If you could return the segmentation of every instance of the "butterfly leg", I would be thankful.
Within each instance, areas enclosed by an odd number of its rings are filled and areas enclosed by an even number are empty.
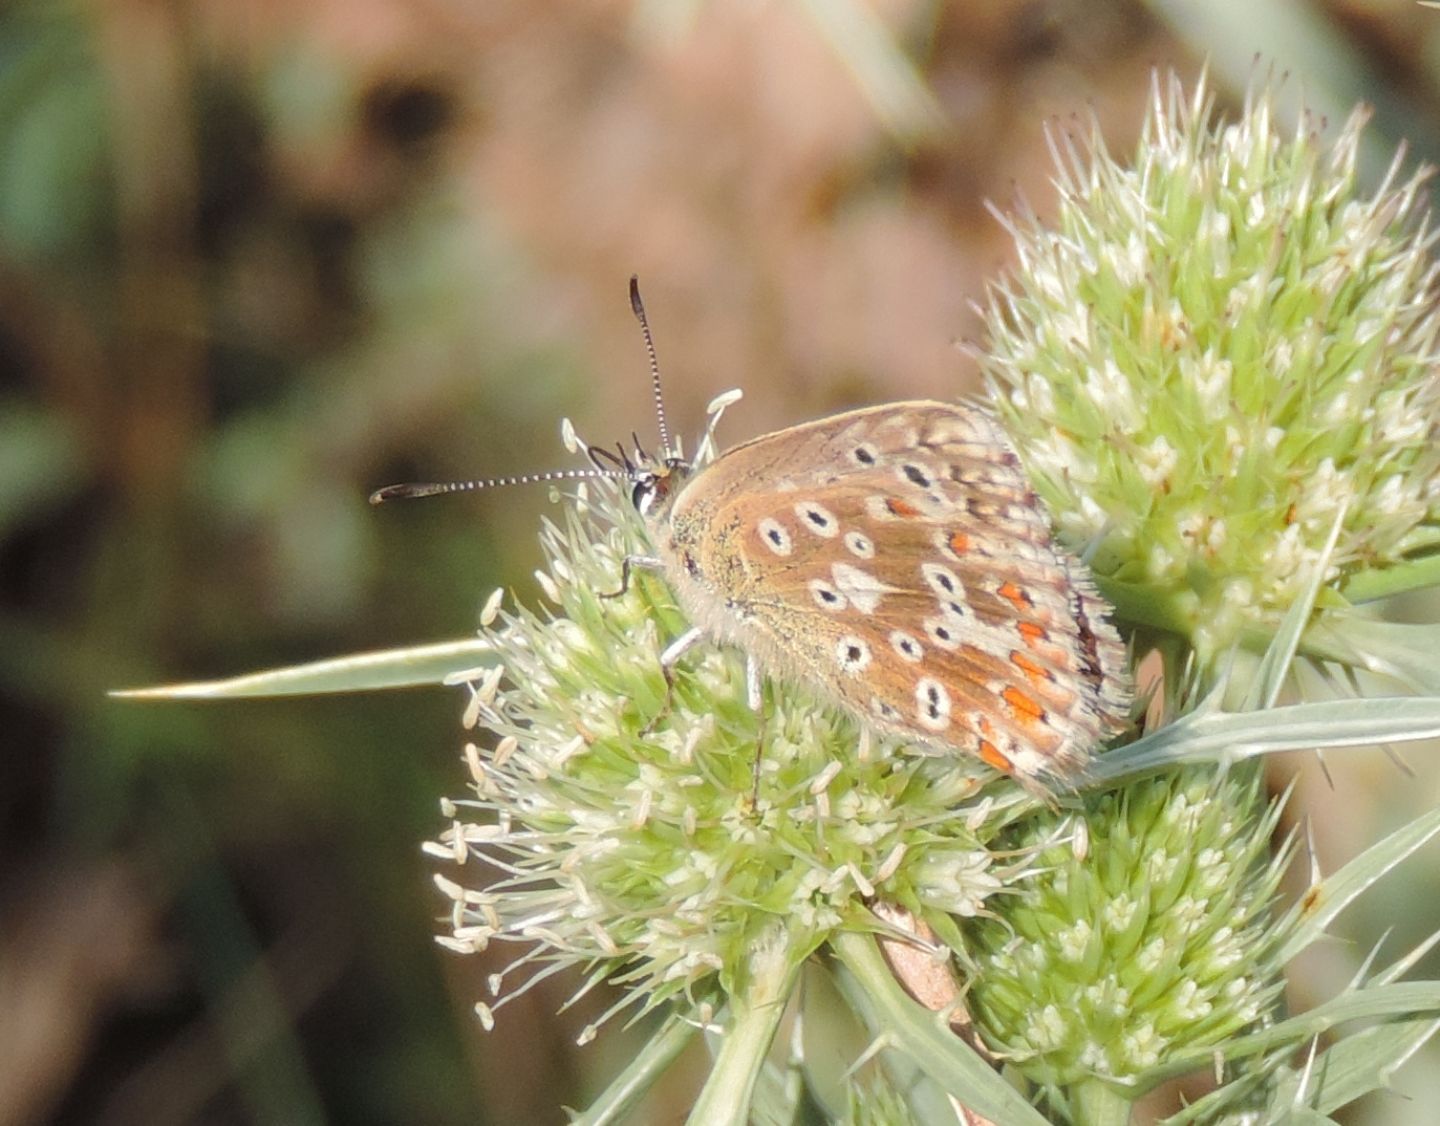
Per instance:
[[[663,571],[665,562],[656,556],[636,555],[626,555],[622,561],[621,585],[618,590],[611,592],[601,592],[600,597],[606,599],[611,599],[619,597],[627,592],[629,588],[632,571],[636,569],[651,571]]]
[[[692,627],[669,644],[660,654],[659,662],[666,686],[665,700],[661,708],[641,730],[641,735],[648,735],[669,712],[671,708],[674,686],[674,667],[682,655],[705,638],[703,633],[698,627]]]
[[[751,803],[752,809],[758,808],[764,741],[765,715],[763,708],[763,685],[761,672],[758,663],[751,657],[747,655],[746,666],[746,680],[747,704],[757,717],[757,744],[752,769],[752,784]]]

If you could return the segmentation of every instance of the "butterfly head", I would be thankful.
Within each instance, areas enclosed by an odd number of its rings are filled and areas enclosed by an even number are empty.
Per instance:
[[[601,475],[625,478],[631,483],[631,501],[637,511],[648,523],[662,520],[693,470],[692,464],[677,451],[666,449],[658,455],[651,455],[635,436],[633,453],[618,444],[615,451],[595,446],[587,446],[587,454]]]

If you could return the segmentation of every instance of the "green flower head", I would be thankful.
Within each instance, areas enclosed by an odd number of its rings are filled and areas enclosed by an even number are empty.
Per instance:
[[[874,930],[880,926],[865,904],[877,896],[938,920],[974,914],[1028,862],[991,857],[984,843],[1011,816],[1035,803],[1007,781],[981,791],[992,772],[967,757],[906,755],[806,693],[788,688],[767,697],[762,718],[747,705],[743,655],[723,648],[705,648],[681,664],[669,695],[658,654],[686,628],[662,580],[637,574],[617,598],[621,560],[645,547],[639,519],[615,481],[587,483],[541,535],[549,566],[536,575],[553,609],[498,614],[485,632],[500,663],[472,680],[472,719],[488,731],[494,752],[468,752],[475,797],[446,806],[455,823],[433,851],[480,867],[488,882],[476,889],[442,877],[441,886],[454,901],[450,946],[471,951],[499,941],[519,944],[516,960],[492,982],[502,1002],[561,965],[581,966],[591,982],[608,980],[624,987],[617,1007],[649,1008],[675,998],[711,1014],[747,983],[759,945],[777,946],[794,966],[839,929]]]
[[[1437,273],[1421,209],[1423,173],[1402,179],[1398,159],[1381,186],[1367,195],[1358,184],[1355,161],[1366,114],[1358,111],[1327,145],[1304,123],[1292,136],[1279,133],[1270,87],[1251,93],[1237,122],[1215,123],[1203,81],[1189,98],[1173,78],[1159,83],[1132,166],[1116,163],[1095,133],[1082,146],[1058,145],[1058,214],[1048,227],[1025,209],[1007,221],[1017,244],[1021,267],[990,294],[985,372],[1038,491],[1050,502],[1063,536],[1087,549],[1102,586],[1128,620],[1183,634],[1206,664],[1251,633],[1268,636],[1318,561],[1325,559],[1327,585],[1342,596],[1362,593],[1355,580],[1389,572],[1389,588],[1404,586],[1440,540],[1440,381],[1436,377]],[[1327,542],[1338,520],[1338,541],[1327,554]]]
[[[1043,852],[1044,870],[1021,886],[997,914],[969,926],[978,964],[972,996],[977,1016],[999,1054],[1018,1063],[1029,1078],[1055,1088],[1096,1077],[1133,1081],[1174,1056],[1223,1042],[1271,1012],[1280,988],[1280,967],[1265,956],[1282,932],[1272,928],[1269,910],[1284,863],[1267,857],[1275,811],[1266,816],[1260,776],[1254,771],[1217,780],[1209,770],[1185,772],[1093,798],[1087,804],[1088,844],[1082,849],[1052,846]],[[1019,830],[1017,845],[1037,847],[1050,830],[1042,816]]]

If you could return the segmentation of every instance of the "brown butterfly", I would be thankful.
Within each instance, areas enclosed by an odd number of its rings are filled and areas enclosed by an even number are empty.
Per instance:
[[[661,573],[692,625],[660,655],[667,673],[689,648],[705,640],[736,646],[746,653],[750,702],[758,711],[762,677],[801,681],[880,731],[935,750],[973,754],[1040,794],[1073,778],[1097,745],[1125,727],[1132,698],[1125,651],[1084,562],[1054,543],[1046,514],[997,420],[980,407],[931,401],[902,402],[856,410],[777,431],[739,445],[696,470],[670,444],[663,411],[655,350],[634,278],[630,297],[649,349],[661,440],[660,455],[589,448],[597,469],[540,475],[527,481],[599,475],[626,477],[655,544],[655,554],[627,558],[621,590],[636,567]],[[371,499],[473,488],[502,482],[469,482],[448,486],[394,486]]]

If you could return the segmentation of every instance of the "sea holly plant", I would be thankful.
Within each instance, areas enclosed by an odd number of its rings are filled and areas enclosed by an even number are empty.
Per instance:
[[[654,1034],[579,1121],[620,1119],[691,1040],[704,1039],[714,1060],[691,1113],[692,1122],[794,1121],[802,1114],[846,1121],[1128,1122],[1136,1100],[1181,1075],[1208,1076],[1208,1089],[1173,1121],[1316,1121],[1378,1087],[1440,1027],[1440,982],[1404,979],[1422,952],[1373,954],[1342,993],[1298,1014],[1284,1007],[1284,968],[1364,891],[1440,832],[1440,812],[1424,815],[1328,875],[1312,871],[1305,896],[1288,906],[1276,891],[1297,843],[1272,844],[1286,799],[1266,793],[1258,765],[1275,750],[1393,745],[1440,735],[1440,692],[1430,662],[1440,632],[1367,618],[1362,602],[1434,583],[1440,485],[1434,357],[1436,274],[1420,209],[1421,179],[1395,168],[1376,191],[1363,191],[1355,171],[1360,115],[1331,139],[1277,127],[1269,89],[1254,90],[1234,122],[1216,116],[1202,82],[1193,92],[1160,80],[1134,160],[1113,159],[1095,137],[1056,140],[1059,200],[1049,223],[1022,209],[1008,217],[1020,266],[992,290],[982,355],[993,402],[1062,537],[1088,560],[1136,656],[1161,655],[1144,721],[1096,756],[1083,778],[1046,799],[966,757],[921,753],[775,679],[752,708],[742,653],[700,645],[665,674],[659,655],[690,627],[663,577],[639,573],[621,583],[623,560],[655,551],[625,488],[609,479],[566,485],[541,529],[540,600],[492,598],[478,640],[143,693],[174,697],[356,688],[444,678],[467,687],[467,792],[443,803],[446,824],[430,847],[449,917],[441,942],[462,954],[500,947],[511,955],[476,1008],[484,1028],[503,1023],[509,1002],[555,974],[608,1000],[582,1041],[616,1021],[648,1017]],[[1285,700],[1300,665],[1385,695]],[[820,1038],[856,1047],[838,1074]]]
[[[1383,671],[1429,693],[1438,688],[1434,662],[1407,663],[1406,631],[1378,631],[1355,605],[1440,581],[1440,381],[1436,380],[1437,275],[1426,214],[1428,169],[1406,174],[1401,151],[1374,192],[1361,191],[1356,164],[1366,112],[1357,110],[1327,145],[1307,118],[1288,136],[1276,124],[1272,88],[1256,88],[1236,121],[1217,120],[1203,82],[1189,95],[1175,79],[1157,84],[1135,160],[1126,165],[1109,158],[1099,137],[1054,139],[1058,215],[1047,224],[1023,207],[1004,217],[1022,266],[993,287],[986,310],[987,344],[979,353],[994,399],[1064,537],[1083,546],[1105,592],[1134,626],[1182,637],[1205,671],[1264,646],[1318,560],[1326,567],[1316,613],[1301,639],[1304,656]]]

